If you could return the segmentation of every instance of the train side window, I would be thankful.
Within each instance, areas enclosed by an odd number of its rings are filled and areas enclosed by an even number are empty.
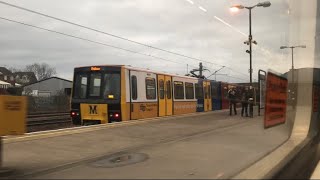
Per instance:
[[[161,80],[159,82],[159,95],[160,99],[164,99],[164,82],[165,81]]]
[[[156,86],[155,79],[153,78],[147,78],[145,79],[146,85],[146,97],[149,101],[150,100],[156,99]]]
[[[185,85],[186,97],[186,99],[194,99],[194,87],[193,83],[187,83],[186,81]]]
[[[174,98],[177,99],[184,99],[184,83],[179,81],[175,81],[174,84]]]
[[[171,99],[171,95],[172,91],[171,86],[171,81],[167,81],[166,83],[167,87],[167,99]]]
[[[137,90],[137,77],[134,75],[132,75],[131,78],[131,86],[132,96],[132,100],[137,100],[138,95]]]
[[[200,84],[196,83],[195,85],[196,99],[203,99],[203,88],[202,84]]]

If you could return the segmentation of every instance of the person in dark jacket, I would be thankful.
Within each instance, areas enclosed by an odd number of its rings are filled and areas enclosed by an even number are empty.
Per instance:
[[[243,117],[245,112],[245,116],[248,117],[248,89],[249,88],[245,87],[242,92],[241,99],[242,110],[241,111],[241,117],[242,115]]]
[[[232,114],[232,107],[234,110],[234,114],[237,115],[236,106],[236,92],[234,87],[231,87],[228,92],[228,96],[230,104],[229,102],[230,113],[230,117]]]

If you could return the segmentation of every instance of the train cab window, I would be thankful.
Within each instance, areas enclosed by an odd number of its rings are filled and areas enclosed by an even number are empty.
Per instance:
[[[149,101],[150,100],[156,99],[156,86],[155,79],[153,78],[147,78],[145,79],[146,85],[146,97]]]
[[[101,82],[101,74],[99,73],[93,73],[95,74],[91,74],[90,79],[89,94],[92,97],[96,97],[100,96]]]
[[[194,84],[192,83],[185,83],[186,98],[187,99],[194,99]]]
[[[203,99],[203,88],[202,84],[200,84],[196,83],[195,85],[196,99]]]
[[[106,73],[104,76],[104,89],[103,94],[106,99],[120,99],[120,74],[116,73]]]
[[[174,84],[174,98],[177,99],[184,99],[184,83],[182,82],[175,81]]]
[[[171,87],[171,81],[167,81],[166,84],[167,90],[166,94],[167,92],[167,99],[171,99],[172,90]]]
[[[79,74],[77,75],[76,76],[75,81],[74,94],[74,98],[78,98],[82,99],[86,98],[87,90],[87,79],[88,81],[87,75]]]
[[[131,77],[131,84],[132,98],[133,100],[137,100],[138,95],[137,92],[137,77],[133,75]]]
[[[159,82],[159,95],[160,99],[164,99],[164,82],[165,81],[161,80]]]

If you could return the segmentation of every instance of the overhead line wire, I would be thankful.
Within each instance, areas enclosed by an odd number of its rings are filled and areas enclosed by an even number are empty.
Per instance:
[[[2,17],[0,17],[0,19],[11,22],[26,26],[42,30],[57,34],[73,38],[85,41],[92,43],[101,45],[128,52],[145,56],[151,57],[157,59],[174,63],[180,64],[182,63],[178,62],[167,59],[149,54],[145,54],[137,51],[135,51],[128,49],[112,45],[96,41],[95,41],[88,39],[65,33],[48,29],[40,27],[22,22],[6,18]],[[190,66],[192,66],[191,64]]]

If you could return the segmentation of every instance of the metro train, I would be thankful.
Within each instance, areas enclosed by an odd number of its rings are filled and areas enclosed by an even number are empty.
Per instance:
[[[234,84],[230,84],[223,82],[219,82],[191,77],[156,72],[149,70],[141,69],[123,65],[106,65],[102,66],[97,66],[79,67],[74,69],[74,75],[71,105],[71,115],[73,123],[77,125],[81,125],[107,123],[132,120],[147,118],[176,115],[199,112],[205,112],[214,110],[229,109],[229,102],[227,98],[228,90],[231,86],[235,86],[237,90],[241,90],[241,87]]]

